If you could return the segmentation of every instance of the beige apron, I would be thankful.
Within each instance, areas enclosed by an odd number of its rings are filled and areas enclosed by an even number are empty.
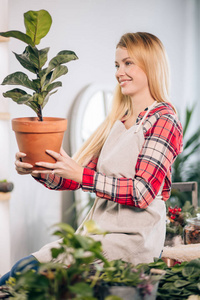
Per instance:
[[[115,202],[96,197],[95,203],[84,221],[90,219],[94,219],[100,228],[110,232],[106,236],[98,235],[92,235],[93,238],[102,242],[104,254],[108,260],[121,259],[135,264],[152,262],[154,257],[159,257],[164,245],[166,225],[166,210],[165,203],[162,199],[160,190],[159,194],[147,208],[143,209],[119,204]],[[142,125],[148,113],[156,103],[149,107],[139,125],[134,125],[128,130],[120,120],[116,121],[103,147],[98,160],[97,171],[107,175],[118,178],[122,177],[129,178],[134,178],[135,174],[135,167],[137,159],[144,142],[144,137]],[[50,251],[51,247],[58,247],[58,240],[45,246],[40,250],[33,254],[38,260],[42,262],[51,260]],[[76,231],[80,232],[82,226]]]

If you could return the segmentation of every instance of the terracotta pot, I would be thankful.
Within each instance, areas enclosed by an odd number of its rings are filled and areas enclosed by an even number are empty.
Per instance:
[[[27,156],[22,160],[33,165],[33,169],[42,169],[39,167],[35,166],[35,162],[49,162],[54,163],[55,159],[49,155],[44,151],[49,150],[53,150],[59,154],[62,143],[64,132],[67,128],[67,120],[62,118],[44,117],[42,122],[35,117],[28,118],[17,118],[12,120],[12,128],[15,133],[18,146],[20,152],[24,152]]]

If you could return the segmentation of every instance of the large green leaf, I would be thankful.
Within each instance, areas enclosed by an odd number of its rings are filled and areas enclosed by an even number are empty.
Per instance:
[[[32,98],[31,101],[37,102],[40,106],[42,106],[45,99],[48,94],[48,92],[46,91],[44,91],[40,93],[35,93]]]
[[[66,74],[68,72],[68,68],[66,66],[61,65],[57,66],[53,71],[50,79],[50,82],[52,82],[61,76]]]
[[[33,100],[33,96],[32,96],[28,94],[27,94],[23,96],[18,99],[17,103],[20,104],[26,104],[26,103],[31,101],[32,98]]]
[[[84,282],[79,282],[72,285],[71,285],[68,287],[71,292],[75,293],[76,297],[77,295],[76,299],[91,299],[93,298],[88,298],[93,296],[93,289],[89,286],[90,285]]]
[[[11,98],[13,101],[18,102],[18,99],[27,94],[24,90],[19,89],[15,88],[15,89],[10,90],[4,93],[3,94],[4,97],[7,98]]]
[[[49,48],[44,48],[46,49],[39,50],[35,47],[27,46],[25,50],[21,55],[14,53],[17,59],[23,67],[34,73],[34,74],[38,72],[43,66],[46,63],[47,59],[47,54],[49,50]]]
[[[62,86],[62,82],[58,81],[59,82],[55,82],[48,85],[46,89],[48,92],[52,91],[54,89]]]
[[[0,32],[0,36],[7,37],[12,37],[22,41],[30,45],[34,46],[34,43],[30,37],[30,36],[27,35],[20,31],[12,30],[14,31]]]
[[[32,40],[35,46],[39,44],[41,39],[46,36],[50,29],[52,23],[52,19],[49,13],[45,10],[40,10],[38,11],[29,11],[25,13],[24,14],[24,21],[26,29],[26,33]]]
[[[78,59],[78,58],[74,52],[73,51],[65,50],[64,51],[60,51],[55,57],[50,60],[48,68],[48,72],[49,72],[56,67],[62,64],[69,62],[69,61]]]
[[[26,50],[24,53],[20,55],[14,52],[14,54],[16,58],[24,68],[25,68],[31,72],[35,74],[37,71],[37,69],[33,63],[29,58],[29,55],[28,57]]]
[[[30,80],[29,79],[27,75],[22,72],[16,72],[14,73],[13,73],[4,78],[2,85],[21,85],[31,89],[35,91],[36,90],[37,92],[37,88],[35,84]]]

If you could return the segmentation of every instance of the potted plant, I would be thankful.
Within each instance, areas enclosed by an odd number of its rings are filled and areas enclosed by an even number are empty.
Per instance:
[[[145,300],[155,300],[160,275],[151,275],[150,268],[158,269],[166,267],[164,262],[160,260],[151,264],[142,264],[137,266],[118,260],[109,262],[103,254],[101,242],[96,241],[89,236],[77,234],[69,224],[60,223],[54,234],[61,238],[60,247],[51,249],[52,255],[52,261],[48,263],[41,263],[37,272],[26,267],[23,272],[17,274],[15,278],[10,278],[6,285],[2,287],[2,293],[9,298],[29,300],[36,299],[60,299],[103,300],[126,300],[130,299]],[[91,219],[86,225],[88,232],[102,233]],[[59,262],[53,261],[59,257]]]
[[[42,110],[47,103],[50,96],[56,92],[58,87],[62,86],[61,81],[57,81],[58,78],[68,72],[68,68],[65,64],[72,60],[76,60],[78,58],[73,51],[65,50],[61,51],[47,63],[48,57],[49,47],[40,50],[35,46],[40,44],[41,39],[46,36],[50,29],[52,22],[51,15],[46,10],[30,11],[24,13],[24,21],[26,33],[14,30],[5,32],[0,32],[0,36],[7,37],[13,37],[27,44],[26,48],[22,54],[13,53],[19,63],[28,71],[35,75],[35,79],[29,79],[28,75],[20,71],[13,73],[4,78],[2,85],[20,85],[33,92],[28,92],[20,88],[15,88],[4,93],[3,97],[10,98],[18,104],[24,104],[30,107],[36,113],[37,117],[27,118],[18,118],[12,120],[12,127],[15,132],[19,150],[28,154],[23,160],[34,165],[36,161],[47,161],[51,162],[55,160],[44,152],[49,149],[59,152],[63,137],[64,132],[67,127],[67,120],[60,118],[53,118],[43,117]],[[40,154],[39,158],[35,155]],[[45,141],[47,137],[47,142]]]

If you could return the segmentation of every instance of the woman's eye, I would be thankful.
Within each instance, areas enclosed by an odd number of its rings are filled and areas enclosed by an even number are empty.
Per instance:
[[[118,69],[119,67],[119,65],[115,64],[115,68]]]
[[[130,61],[127,61],[124,63],[128,66],[134,63]]]

